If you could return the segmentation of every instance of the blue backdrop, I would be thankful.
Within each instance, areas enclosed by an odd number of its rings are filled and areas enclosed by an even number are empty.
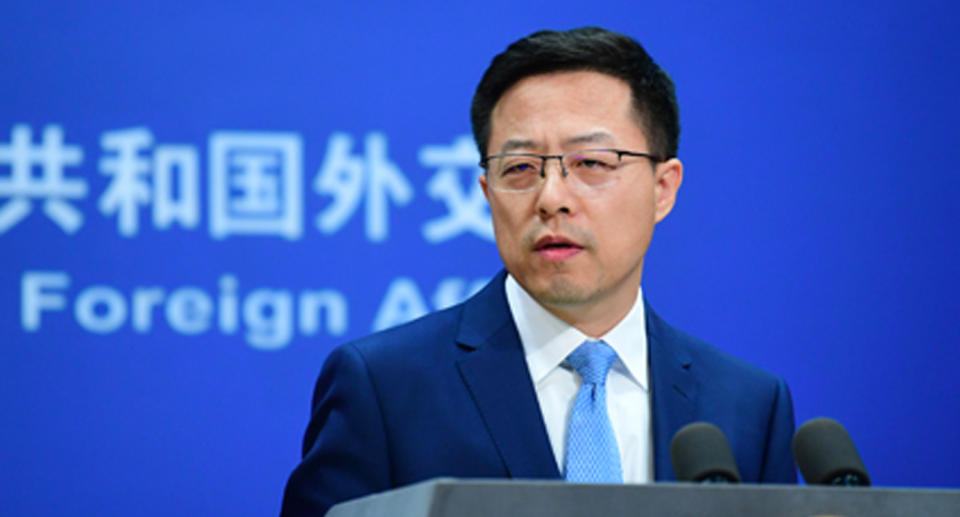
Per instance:
[[[5,515],[269,515],[277,512],[285,479],[297,462],[313,382],[327,353],[337,344],[460,300],[500,268],[477,178],[476,153],[469,138],[468,107],[476,83],[491,58],[511,41],[536,29],[598,24],[629,34],[641,41],[677,82],[686,178],[673,214],[657,228],[644,275],[644,292],[661,315],[679,327],[788,379],[800,421],[826,414],[846,423],[878,485],[960,487],[958,447],[960,338],[957,135],[960,47],[954,2],[805,2],[789,8],[768,3],[479,3],[474,6],[286,3],[268,8],[260,2],[5,3],[0,21],[0,369],[0,504]]]

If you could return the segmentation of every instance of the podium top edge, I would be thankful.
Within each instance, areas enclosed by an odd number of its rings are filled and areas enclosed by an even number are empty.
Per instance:
[[[609,490],[660,489],[669,489],[674,488],[684,490],[696,489],[713,490],[739,490],[746,489],[762,491],[773,491],[787,489],[809,490],[830,492],[834,491],[897,492],[949,494],[960,495],[960,488],[944,487],[918,487],[884,486],[857,487],[797,484],[753,484],[749,483],[731,484],[720,484],[681,482],[662,482],[638,484],[605,484],[571,483],[561,480],[554,480],[482,478],[464,478],[438,477],[411,485],[408,487],[425,487],[432,486],[437,488],[460,487],[488,487],[503,486],[518,487],[522,486],[544,488],[554,487],[566,489],[572,486],[579,486]]]

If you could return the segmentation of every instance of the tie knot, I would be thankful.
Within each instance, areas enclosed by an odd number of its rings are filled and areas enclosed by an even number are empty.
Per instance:
[[[581,375],[584,383],[597,384],[604,384],[609,370],[617,357],[616,353],[609,345],[602,341],[586,341],[575,349],[567,358],[572,367]]]

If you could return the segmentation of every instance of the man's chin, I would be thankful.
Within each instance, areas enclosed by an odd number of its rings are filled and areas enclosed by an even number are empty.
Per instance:
[[[593,293],[586,286],[567,278],[554,278],[540,282],[532,289],[528,290],[533,297],[542,305],[559,307],[574,306],[585,302],[589,300]]]

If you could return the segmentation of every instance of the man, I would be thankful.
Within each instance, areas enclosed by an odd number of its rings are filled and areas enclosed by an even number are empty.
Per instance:
[[[477,89],[472,106],[472,125],[485,172],[480,181],[490,206],[497,245],[506,269],[466,303],[337,348],[325,362],[316,387],[312,417],[305,436],[302,462],[289,478],[284,500],[283,515],[319,515],[338,502],[440,476],[535,478],[634,483],[673,479],[668,443],[678,429],[693,421],[710,421],[725,431],[745,482],[795,482],[795,472],[789,446],[794,426],[792,405],[784,382],[667,325],[644,302],[640,287],[644,258],[655,225],[671,212],[684,170],[676,156],[679,127],[673,82],[632,38],[593,27],[561,32],[543,31],[518,41],[494,59]]]

